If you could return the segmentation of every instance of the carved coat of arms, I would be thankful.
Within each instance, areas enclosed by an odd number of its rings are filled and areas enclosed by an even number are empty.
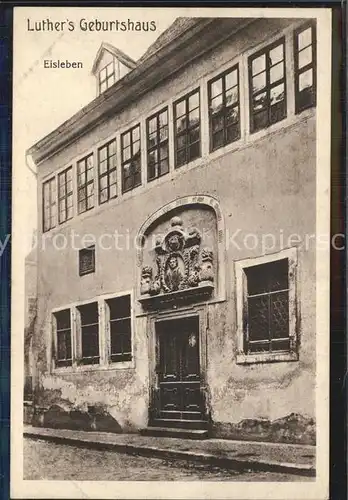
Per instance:
[[[162,293],[169,293],[205,285],[213,285],[214,280],[213,257],[213,253],[211,249],[207,248],[201,248],[202,238],[200,232],[194,228],[188,231],[183,230],[183,223],[180,217],[173,217],[170,222],[171,226],[164,236],[160,237],[156,240],[154,251],[155,255],[155,267],[145,266],[142,269],[140,291],[142,295],[148,294],[155,295]]]

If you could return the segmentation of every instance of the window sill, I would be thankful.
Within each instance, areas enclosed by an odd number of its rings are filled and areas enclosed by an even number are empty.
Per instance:
[[[75,374],[87,372],[103,372],[108,371],[123,370],[134,369],[135,365],[134,360],[130,360],[132,361],[112,362],[102,365],[85,365],[75,366],[77,365],[66,367],[56,367],[52,369],[52,374]]]
[[[264,363],[281,362],[298,361],[299,358],[297,352],[287,353],[269,353],[247,354],[238,354],[236,360],[236,364],[247,364]]]

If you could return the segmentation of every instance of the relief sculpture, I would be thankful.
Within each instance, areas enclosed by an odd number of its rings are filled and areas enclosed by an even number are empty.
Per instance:
[[[148,265],[142,268],[140,291],[141,295],[156,295],[162,293],[169,293],[205,285],[214,285],[213,251],[208,248],[201,248],[202,238],[199,230],[195,228],[188,230],[184,230],[182,219],[176,216],[171,219],[170,223],[170,227],[163,237],[157,238],[154,249],[155,257],[155,265],[152,267]]]

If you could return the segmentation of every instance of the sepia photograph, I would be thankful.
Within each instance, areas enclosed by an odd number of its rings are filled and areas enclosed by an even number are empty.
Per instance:
[[[15,7],[14,15],[13,224],[11,498],[307,498],[328,499],[329,409],[329,248],[343,244],[338,235],[330,240],[330,132],[331,18],[329,9],[248,9]]]

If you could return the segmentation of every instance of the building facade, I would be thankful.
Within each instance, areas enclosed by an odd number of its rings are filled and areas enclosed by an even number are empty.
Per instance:
[[[35,367],[33,424],[124,432],[150,432],[153,427],[203,429],[212,437],[315,443],[316,326],[315,321],[315,249],[316,187],[316,25],[310,20],[291,19],[180,18],[153,44],[136,64],[105,43],[93,66],[99,93],[95,100],[29,150],[37,166],[39,207],[38,310],[33,345]],[[126,64],[124,74],[116,73],[120,61]],[[111,70],[102,68],[103,59]]]

